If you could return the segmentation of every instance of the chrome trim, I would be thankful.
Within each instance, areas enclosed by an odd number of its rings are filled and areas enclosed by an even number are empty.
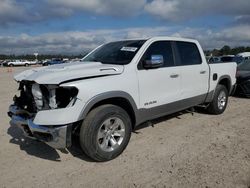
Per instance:
[[[13,105],[9,106],[9,110],[8,114],[11,118],[10,124],[11,126],[15,126],[21,129],[26,137],[28,137],[39,140],[43,142],[56,149],[62,149],[70,146],[71,144],[71,125],[64,125],[60,126],[50,127],[39,125],[33,123],[33,118],[29,117],[30,118],[26,118],[20,114],[26,114],[24,110],[19,109],[17,106]],[[37,132],[39,135],[39,133],[43,134],[44,133],[51,137],[47,141],[39,137],[36,136]],[[28,130],[27,132],[27,128],[28,126]]]

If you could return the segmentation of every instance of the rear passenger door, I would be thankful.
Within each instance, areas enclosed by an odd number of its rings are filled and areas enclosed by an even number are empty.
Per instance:
[[[139,83],[140,101],[140,108],[151,108],[174,102],[180,99],[180,72],[179,68],[175,66],[173,53],[172,42],[168,41],[156,41],[151,44],[146,51],[140,61],[138,65],[138,73],[137,71]],[[143,62],[151,59],[151,56],[159,55],[163,56],[164,62],[161,68],[151,69],[145,69],[143,66]]]
[[[206,61],[202,59],[199,49],[196,43],[189,42],[185,42],[177,41],[174,46],[175,46],[175,51],[176,59],[180,68],[181,74],[181,99],[185,99],[187,103],[188,106],[195,105],[203,102],[206,97],[207,91],[208,93],[209,79],[209,67]],[[186,100],[187,99],[191,99],[190,100]]]

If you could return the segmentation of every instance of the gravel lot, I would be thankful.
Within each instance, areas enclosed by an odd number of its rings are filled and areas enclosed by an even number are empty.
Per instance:
[[[115,160],[104,163],[98,163],[90,161],[76,146],[67,151],[57,151],[42,143],[24,138],[19,130],[9,126],[9,119],[6,113],[14,95],[16,93],[17,85],[12,79],[14,74],[26,68],[12,68],[12,72],[9,73],[7,68],[0,68],[0,144],[0,187],[120,187],[213,187],[234,187],[250,188],[250,99],[238,98],[231,97],[228,108],[224,114],[219,116],[215,116],[199,113],[179,113],[172,116],[165,117],[152,122],[153,127],[145,124],[133,134],[130,142],[127,148],[123,154]]]

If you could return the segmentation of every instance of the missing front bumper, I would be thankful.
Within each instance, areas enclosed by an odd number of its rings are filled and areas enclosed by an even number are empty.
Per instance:
[[[15,126],[19,128],[23,131],[24,135],[31,138],[39,140],[43,142],[56,149],[61,149],[66,148],[71,146],[71,134],[72,126],[71,124],[67,125],[57,126],[46,126],[34,124],[32,118],[28,118],[27,115],[23,115],[24,112],[16,106],[12,104],[9,108],[9,110],[8,114],[11,118],[10,124],[11,126]]]

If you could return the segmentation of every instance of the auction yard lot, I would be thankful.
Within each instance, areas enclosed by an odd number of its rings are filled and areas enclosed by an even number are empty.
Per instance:
[[[61,151],[55,150],[44,144],[39,142],[24,138],[19,130],[9,126],[9,117],[7,116],[8,106],[11,104],[13,96],[17,93],[17,85],[13,79],[13,75],[28,68],[20,67],[16,68],[0,68],[0,165],[0,187],[233,187],[250,188],[250,99],[231,97],[226,112],[222,115],[218,116],[214,116],[201,113],[180,113],[153,121],[153,126],[143,125],[132,134],[131,140],[127,148],[122,155],[114,160],[103,163],[98,163],[90,161],[76,146],[66,151]]]

